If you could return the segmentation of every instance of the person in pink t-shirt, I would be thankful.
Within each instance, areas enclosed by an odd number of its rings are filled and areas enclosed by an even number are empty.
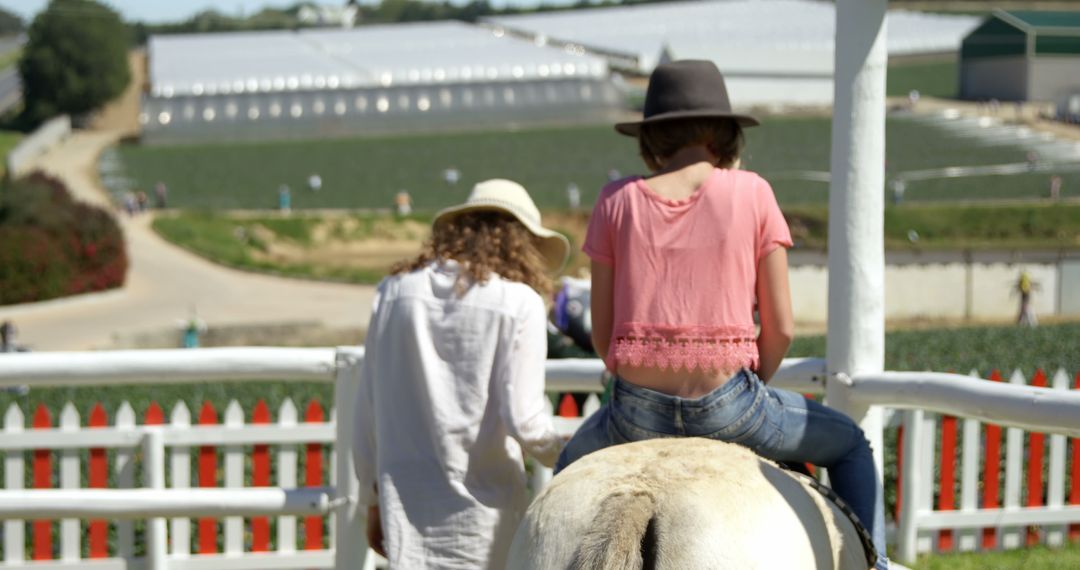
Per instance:
[[[756,118],[732,112],[722,75],[711,61],[677,61],[658,66],[650,78],[642,121],[616,124],[618,132],[638,138],[641,155],[652,175],[623,178],[605,185],[593,209],[583,250],[592,260],[591,308],[594,346],[615,378],[611,401],[585,422],[560,455],[557,472],[584,455],[614,444],[661,437],[704,437],[742,444],[769,459],[786,462],[809,462],[828,468],[832,486],[870,532],[878,555],[877,567],[886,568],[882,487],[865,434],[850,417],[794,393],[766,386],[779,367],[794,335],[786,252],[793,242],[770,185],[755,173],[738,169],[744,128],[758,125]]]

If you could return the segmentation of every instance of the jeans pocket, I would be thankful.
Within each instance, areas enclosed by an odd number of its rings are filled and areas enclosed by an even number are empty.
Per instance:
[[[767,419],[762,400],[757,400],[734,421],[719,430],[703,435],[708,438],[733,443],[741,444],[748,447],[754,447],[754,441],[761,429],[767,423]]]

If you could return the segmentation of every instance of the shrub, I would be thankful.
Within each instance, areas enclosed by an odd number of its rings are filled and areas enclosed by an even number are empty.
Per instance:
[[[44,300],[58,297],[119,287],[123,284],[127,268],[127,258],[121,231],[108,213],[88,205],[73,201],[60,181],[40,174],[36,174],[26,179],[7,184],[0,199],[0,305]]]

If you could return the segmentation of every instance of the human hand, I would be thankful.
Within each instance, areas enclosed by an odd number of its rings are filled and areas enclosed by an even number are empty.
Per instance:
[[[371,505],[368,509],[366,532],[369,547],[381,556],[385,558],[387,557],[384,544],[384,537],[381,522],[381,513],[378,505]]]

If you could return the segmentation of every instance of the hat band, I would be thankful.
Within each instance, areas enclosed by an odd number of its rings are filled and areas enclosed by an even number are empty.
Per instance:
[[[520,205],[513,202],[503,200],[495,198],[479,198],[465,202],[463,206],[467,208],[478,206],[493,206],[501,208],[510,212],[525,223],[541,226],[539,216],[531,213],[522,209]]]

